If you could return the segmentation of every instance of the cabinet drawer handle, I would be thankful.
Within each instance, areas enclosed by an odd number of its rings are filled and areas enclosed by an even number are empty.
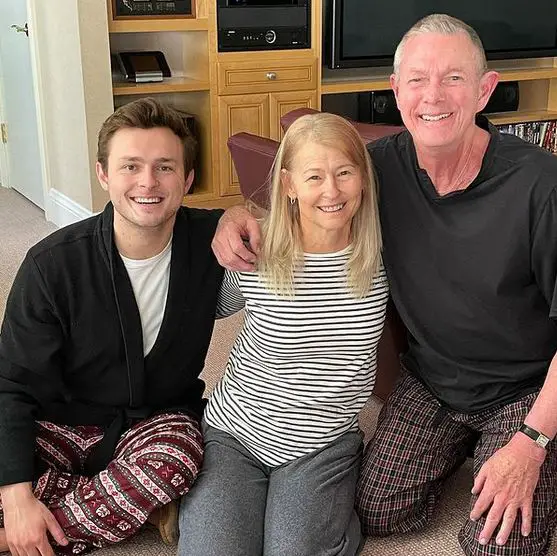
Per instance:
[[[267,79],[270,80],[276,80],[277,76],[276,72],[268,72],[266,75]]]

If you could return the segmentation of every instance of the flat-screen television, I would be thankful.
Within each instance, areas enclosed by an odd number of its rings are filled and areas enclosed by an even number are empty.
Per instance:
[[[479,34],[489,59],[531,58],[557,55],[557,0],[324,0],[324,48],[326,65],[331,68],[341,68],[391,65],[396,46],[406,31],[421,18],[432,13],[445,13],[461,19],[473,27]]]

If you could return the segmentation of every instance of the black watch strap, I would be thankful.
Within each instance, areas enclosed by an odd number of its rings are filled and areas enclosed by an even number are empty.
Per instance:
[[[548,444],[551,440],[548,437],[525,424],[522,424],[519,430],[521,432],[536,442],[541,448],[546,448]]]

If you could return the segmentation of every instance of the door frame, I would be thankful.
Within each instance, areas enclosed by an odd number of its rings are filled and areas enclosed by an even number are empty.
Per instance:
[[[41,73],[41,61],[39,45],[37,34],[36,23],[38,19],[36,10],[37,0],[26,0],[27,14],[27,20],[29,31],[29,39],[30,56],[32,72],[32,79],[35,101],[37,128],[43,189],[43,202],[46,221],[50,220],[49,216],[52,211],[49,192],[51,183],[49,166],[46,154],[47,137],[44,119],[45,109],[45,101],[42,92]]]
[[[35,27],[36,17],[36,0],[25,0],[29,33],[29,45],[32,76],[32,84],[35,101],[37,128],[40,158],[39,163],[41,170],[43,189],[43,201],[45,216],[49,220],[50,202],[49,192],[51,180],[46,153],[46,145],[47,141],[43,116],[45,105],[41,84],[41,61],[39,53],[37,34]],[[10,173],[8,148],[0,139],[0,178],[2,186],[10,188]],[[0,121],[4,121],[5,115],[5,105],[3,89],[3,71],[0,63]],[[9,126],[8,128],[8,142],[9,140]]]
[[[0,136],[0,185],[6,188],[10,188],[10,169],[7,145],[3,143]],[[5,115],[3,85],[3,71],[0,59],[0,123],[5,123]]]

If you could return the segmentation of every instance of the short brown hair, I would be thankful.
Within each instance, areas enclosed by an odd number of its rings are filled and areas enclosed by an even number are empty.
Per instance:
[[[186,177],[193,168],[197,152],[197,142],[188,128],[185,115],[171,106],[158,101],[150,97],[145,97],[121,106],[105,120],[99,132],[98,138],[97,159],[106,174],[108,167],[108,160],[110,141],[114,134],[122,128],[133,128],[148,129],[160,127],[169,129],[182,141],[184,156],[184,168]]]

